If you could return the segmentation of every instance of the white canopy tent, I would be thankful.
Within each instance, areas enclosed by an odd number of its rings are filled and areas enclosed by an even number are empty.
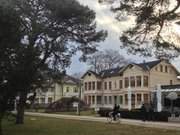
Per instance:
[[[162,87],[164,86],[158,85],[157,84],[157,89],[151,92],[156,92],[157,104],[157,111],[160,112],[162,111],[162,93],[167,92],[180,92],[180,88],[179,85],[169,85]]]

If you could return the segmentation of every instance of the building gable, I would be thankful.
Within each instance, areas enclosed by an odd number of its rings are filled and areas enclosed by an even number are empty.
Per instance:
[[[96,73],[92,71],[88,71],[81,77],[83,80],[90,79],[100,79],[100,76]]]

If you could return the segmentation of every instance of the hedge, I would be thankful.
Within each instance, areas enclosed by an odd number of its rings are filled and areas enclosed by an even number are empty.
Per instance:
[[[80,109],[83,110],[87,108],[87,105],[84,103],[85,102],[75,97],[66,97],[62,98],[59,100],[52,103],[46,108],[46,112],[59,112],[70,111],[74,111],[77,109],[73,107],[73,103],[75,102],[79,102],[80,104]]]
[[[166,122],[168,121],[168,117],[169,117],[172,115],[168,112],[164,112],[166,111],[160,112],[155,112],[143,113],[139,110],[134,110],[130,111],[126,110],[121,110],[119,111],[120,113],[122,118],[128,119],[132,119],[141,120],[145,117],[146,120],[153,121],[166,121]],[[102,117],[107,117],[109,112],[112,112],[112,109],[104,108],[100,108],[100,111],[99,109],[98,114]]]

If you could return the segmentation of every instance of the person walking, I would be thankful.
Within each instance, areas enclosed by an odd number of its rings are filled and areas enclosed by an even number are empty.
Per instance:
[[[146,108],[144,102],[141,107],[141,111],[142,121],[144,121],[145,123],[147,114]]]

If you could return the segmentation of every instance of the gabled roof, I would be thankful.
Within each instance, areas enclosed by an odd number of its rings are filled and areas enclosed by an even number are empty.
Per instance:
[[[85,72],[81,78],[84,78],[88,73],[92,73],[93,74],[97,77],[100,77],[98,73],[94,72],[95,71],[88,70],[86,73]]]
[[[131,63],[127,65],[120,67],[115,68],[101,71],[100,73],[97,73],[93,71],[90,71],[90,70],[85,73],[82,77],[83,78],[89,73],[91,73],[95,75],[96,77],[103,78],[109,77],[122,75],[125,70],[130,66],[134,66],[134,65],[139,67],[146,71],[149,71],[150,70],[161,62],[163,60],[157,60],[153,61],[140,63]],[[173,66],[177,72],[178,73],[179,73],[175,67]]]
[[[64,78],[64,83],[71,84],[79,84],[81,81],[78,79],[68,75],[67,74]]]
[[[123,67],[119,67],[111,69],[101,71],[99,74],[102,78],[104,78],[114,76],[121,75],[121,72],[119,72],[123,69],[124,65]]]
[[[155,66],[159,64],[162,60],[157,60],[155,61],[148,62],[138,63],[139,64],[133,63],[136,65],[140,67],[145,70],[149,70],[153,68]]]

